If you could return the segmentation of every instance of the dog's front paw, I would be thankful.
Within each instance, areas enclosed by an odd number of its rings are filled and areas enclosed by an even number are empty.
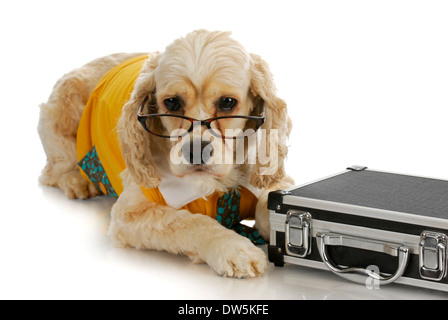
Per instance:
[[[246,278],[262,275],[267,265],[265,253],[260,249],[254,246],[249,240],[238,235],[234,235],[231,239],[220,239],[216,241],[216,243],[211,242],[210,252],[207,258],[207,262],[218,274],[229,277]]]
[[[78,170],[76,170],[64,174],[59,178],[58,185],[64,192],[68,198],[75,199],[85,199],[99,195],[100,193],[92,183],[86,179],[82,177]]]

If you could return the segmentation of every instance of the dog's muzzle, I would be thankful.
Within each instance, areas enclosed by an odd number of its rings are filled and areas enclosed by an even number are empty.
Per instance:
[[[190,164],[194,164],[198,165],[209,164],[211,159],[213,156],[213,151],[214,149],[212,143],[208,141],[203,141],[199,139],[194,139],[188,143],[185,143],[182,147],[182,154],[186,161]]]

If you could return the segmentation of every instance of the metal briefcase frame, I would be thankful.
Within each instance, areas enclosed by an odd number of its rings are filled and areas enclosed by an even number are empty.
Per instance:
[[[439,290],[448,291],[447,263],[448,233],[448,181],[370,170],[360,166],[353,166],[340,173],[299,187],[271,192],[268,201],[268,207],[270,211],[271,241],[268,250],[269,260],[279,267],[289,263],[320,269],[327,269],[340,276],[355,282],[365,284],[372,280],[376,281],[379,286],[393,282]]]

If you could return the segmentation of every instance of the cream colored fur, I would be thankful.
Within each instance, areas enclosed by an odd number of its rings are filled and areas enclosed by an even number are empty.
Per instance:
[[[252,277],[262,274],[266,266],[266,258],[263,251],[253,245],[249,240],[222,226],[210,217],[149,202],[143,194],[139,186],[156,187],[160,181],[152,155],[155,149],[169,161],[169,151],[174,142],[151,135],[138,123],[136,116],[138,108],[147,96],[159,111],[163,113],[162,100],[173,95],[182,95],[187,104],[186,108],[190,117],[201,119],[212,117],[214,113],[211,101],[223,94],[235,96],[238,100],[238,114],[249,115],[257,103],[264,100],[266,109],[266,121],[262,129],[278,129],[283,142],[290,133],[291,124],[284,101],[277,96],[272,77],[267,64],[257,55],[247,53],[239,43],[229,37],[228,33],[199,30],[175,41],[162,53],[151,53],[140,74],[129,102],[123,107],[123,114],[118,125],[118,134],[127,169],[122,173],[124,190],[112,209],[111,222],[108,233],[114,246],[124,247],[129,246],[141,249],[165,250],[171,253],[188,255],[194,262],[206,262],[220,275],[239,277]],[[65,75],[55,85],[47,103],[42,104],[38,129],[48,161],[39,180],[42,184],[60,188],[68,197],[85,199],[101,193],[81,176],[77,167],[76,144],[76,134],[81,115],[89,96],[102,76],[117,64],[139,54],[116,54],[98,59]],[[269,190],[290,187],[293,182],[284,172],[284,159],[288,153],[284,142],[278,145],[278,169],[270,176],[260,175],[261,162],[254,165],[213,165],[207,174],[194,174],[189,167],[171,167],[173,173],[191,180],[200,188],[204,186],[207,192],[224,191],[239,185],[250,184],[263,190],[256,209],[256,226],[265,239],[269,240],[269,218],[266,206]],[[222,149],[227,147],[223,140]]]

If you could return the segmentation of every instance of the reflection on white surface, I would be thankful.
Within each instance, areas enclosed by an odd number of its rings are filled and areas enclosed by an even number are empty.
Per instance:
[[[23,201],[21,210],[5,216],[2,230],[3,257],[7,258],[8,263],[2,263],[0,298],[85,299],[240,299],[445,299],[448,295],[440,292],[397,285],[392,285],[375,290],[368,290],[364,286],[347,282],[328,272],[290,265],[278,269],[269,263],[266,273],[261,277],[253,279],[234,279],[217,276],[206,264],[193,264],[187,257],[154,251],[142,251],[131,248],[111,248],[106,235],[110,209],[115,200],[105,197],[100,197],[84,201],[67,199],[59,190],[35,185],[32,191],[36,193],[32,200]],[[12,195],[18,201],[19,195]]]

